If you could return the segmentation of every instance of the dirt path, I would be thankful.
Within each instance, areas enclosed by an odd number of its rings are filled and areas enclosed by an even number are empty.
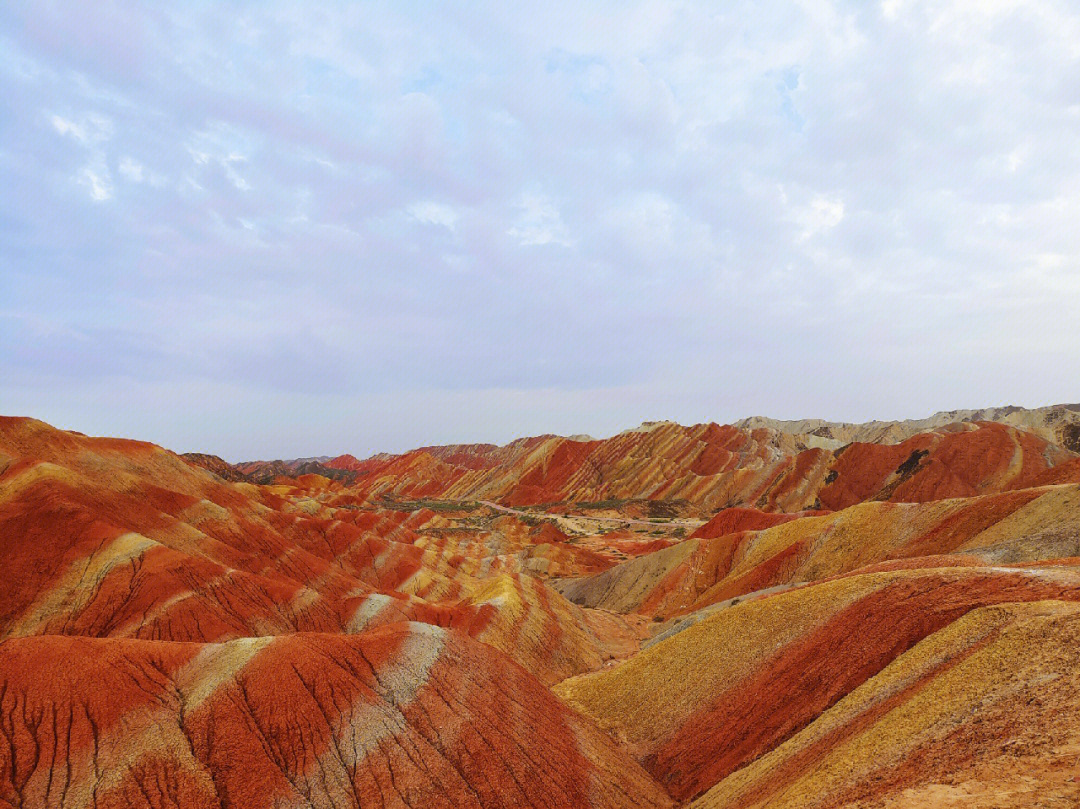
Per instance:
[[[626,518],[604,517],[576,514],[550,514],[542,512],[531,512],[504,506],[491,501],[479,500],[481,504],[500,512],[522,516],[545,519],[575,519],[635,526],[644,526],[656,528],[662,528],[666,527],[696,529],[704,524],[705,520],[691,521],[674,520],[659,522]]]

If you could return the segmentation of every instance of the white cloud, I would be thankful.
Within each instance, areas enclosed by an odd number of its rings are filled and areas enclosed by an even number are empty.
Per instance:
[[[516,207],[522,212],[513,226],[506,233],[519,240],[520,244],[524,246],[554,244],[570,248],[574,244],[567,228],[563,222],[559,209],[551,199],[544,194],[534,193],[523,193]]]
[[[105,142],[112,138],[114,131],[112,119],[99,113],[93,112],[83,116],[76,121],[54,113],[49,119],[56,132],[62,136],[71,138],[79,144],[90,157],[90,162],[76,173],[75,181],[86,188],[91,199],[97,203],[112,199],[114,195],[114,188],[105,153]]]
[[[77,121],[66,118],[57,114],[53,114],[50,119],[52,126],[61,136],[69,136],[81,144],[86,145],[98,144],[111,139],[114,133],[113,123],[111,119],[98,113],[89,113]]]
[[[947,28],[958,28],[970,32],[973,27],[980,27],[992,24],[1000,18],[1011,14],[1019,9],[1028,7],[1037,8],[1041,3],[1033,3],[1029,0],[951,0],[951,2],[940,2],[936,4],[935,15],[929,30],[934,33]]]
[[[1007,161],[1007,168],[1010,173],[1015,173],[1028,161],[1029,157],[1030,149],[1027,144],[1022,144],[1014,149],[1008,154]]]
[[[837,197],[829,197],[821,195],[817,195],[805,206],[796,210],[793,216],[794,221],[802,228],[797,238],[799,242],[805,242],[819,234],[835,227],[843,221],[845,214],[845,208],[843,200]]]
[[[883,16],[890,21],[895,21],[901,14],[905,12],[910,5],[911,0],[882,0],[881,5]]]
[[[422,223],[441,226],[454,231],[460,215],[455,209],[448,205],[430,201],[421,201],[409,206],[408,212],[413,218]]]
[[[1080,345],[1075,323],[1080,254],[1077,60],[1080,56],[1080,13],[1070,0],[906,0],[774,3],[643,0],[629,3],[556,2],[540,8],[479,3],[465,16],[437,3],[402,11],[391,5],[321,4],[319,15],[252,5],[242,16],[221,5],[165,2],[160,16],[129,10],[122,37],[106,37],[83,16],[45,3],[21,4],[13,14],[24,19],[0,56],[0,92],[14,114],[3,145],[0,209],[21,224],[0,263],[66,282],[74,290],[65,304],[30,280],[17,306],[84,329],[89,320],[128,338],[112,356],[157,341],[179,346],[169,360],[134,369],[144,377],[185,362],[200,339],[198,313],[219,307],[222,326],[194,370],[221,365],[255,391],[308,379],[310,359],[289,350],[315,335],[343,400],[370,385],[391,392],[427,380],[475,401],[474,391],[504,384],[529,387],[638,384],[694,344],[694,361],[665,381],[671,397],[640,416],[706,419],[783,409],[792,415],[843,415],[854,390],[868,398],[862,416],[919,415],[940,405],[1064,397]],[[695,385],[699,391],[745,391],[732,412],[712,393],[713,409],[680,414],[677,402]],[[273,348],[256,359],[238,354],[246,330],[234,317],[240,300]],[[956,345],[966,332],[985,354],[957,363],[921,345]],[[996,373],[996,359],[1029,342],[1033,348],[1012,375]],[[85,368],[58,358],[29,363],[56,380]],[[889,357],[909,358],[920,384],[901,384]],[[22,236],[56,221],[56,251]],[[88,290],[119,289],[111,302],[90,308]],[[460,303],[486,296],[493,303],[479,319]],[[140,317],[138,303],[164,300],[169,309]],[[789,385],[813,363],[815,385]],[[320,316],[291,333],[301,310]],[[102,228],[102,207],[121,214]],[[764,359],[776,384],[759,381]]]
[[[243,176],[238,171],[235,164],[246,161],[245,157],[241,155],[231,155],[220,163],[221,164],[229,181],[239,190],[245,191],[250,190],[251,186]]]
[[[145,170],[142,164],[135,160],[129,157],[125,157],[120,162],[118,168],[119,173],[127,180],[134,183],[139,183],[144,182]]]
[[[82,126],[58,115],[53,115],[51,121],[56,131],[62,135],[71,135],[76,141],[85,142],[86,138],[86,133]]]
[[[251,185],[245,176],[240,173],[238,166],[247,163],[255,144],[251,134],[234,125],[220,121],[214,121],[207,127],[193,133],[185,147],[193,162],[199,167],[210,167],[215,166],[220,169],[229,183],[238,190],[247,191],[251,189]]]
[[[83,168],[78,175],[79,184],[87,187],[92,200],[100,202],[112,199],[114,190],[110,172],[103,162],[98,162]]]

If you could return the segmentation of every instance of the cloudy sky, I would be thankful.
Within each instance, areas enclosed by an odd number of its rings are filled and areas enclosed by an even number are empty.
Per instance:
[[[1080,8],[1063,0],[886,0],[882,2],[574,2],[545,4],[449,3],[5,3],[0,11],[0,413],[30,415],[83,432],[146,438],[180,451],[206,450],[237,459],[400,449],[430,443],[505,440],[543,432],[609,434],[648,419],[724,422],[752,414],[853,420],[920,417],[943,408],[1080,401]]]

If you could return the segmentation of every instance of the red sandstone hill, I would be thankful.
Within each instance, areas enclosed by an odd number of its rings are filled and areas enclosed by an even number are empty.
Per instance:
[[[204,456],[189,460],[147,443],[82,436],[27,419],[0,418],[0,807],[235,806],[975,806],[1075,805],[1080,798],[1080,612],[1080,459],[1055,436],[1068,434],[1068,413],[1033,430],[1012,410],[1013,424],[972,421],[834,447],[783,428],[656,425],[601,441],[538,437],[503,446],[432,447],[397,456],[307,461],[348,466],[339,479],[291,467],[261,486]],[[564,502],[564,507],[504,514],[474,501],[491,497],[508,504]],[[687,525],[668,516],[689,510],[710,518]]]
[[[486,445],[418,449],[402,455],[382,456],[364,461],[334,459],[329,462],[362,472],[355,485],[368,496],[423,497],[462,500],[494,500],[509,505],[637,499],[684,500],[708,512],[739,505],[788,514],[816,509],[838,510],[868,500],[919,502],[1013,490],[1039,485],[1080,481],[1080,455],[1041,436],[1010,425],[986,422],[948,424],[893,444],[856,442],[832,448],[806,447],[802,438],[767,428],[747,429],[711,424],[686,427],[666,422],[597,442],[548,436],[520,440],[499,448]]]
[[[307,459],[243,462],[236,464],[230,464],[217,456],[203,453],[185,453],[182,457],[186,460],[210,471],[224,479],[235,482],[247,482],[259,484],[269,484],[280,478],[295,478],[305,475],[316,475],[348,483],[354,482],[356,476],[354,472],[346,468],[329,466],[317,459]]]
[[[546,806],[665,807],[672,802],[613,741],[564,706],[533,676],[493,649],[454,632],[424,624],[405,623],[354,635],[299,635],[204,644],[47,636],[9,640],[0,645],[0,804],[19,807],[88,806],[267,807],[271,806],[482,807]]]

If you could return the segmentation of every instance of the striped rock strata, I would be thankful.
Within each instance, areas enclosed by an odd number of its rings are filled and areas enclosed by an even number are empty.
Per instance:
[[[424,624],[402,623],[350,637],[306,634],[205,644],[60,637],[17,638],[0,643],[0,806],[19,807],[262,807],[603,807],[670,806],[670,799],[612,741],[560,704],[541,683],[503,655],[454,632]]]
[[[810,509],[838,510],[863,501],[920,502],[1014,490],[1033,486],[1080,481],[1080,458],[1075,451],[1013,426],[991,422],[972,422],[944,425],[896,443],[850,443],[839,446],[807,448],[798,437],[766,427],[747,429],[711,424],[688,427],[666,423],[600,440],[582,441],[552,436],[518,440],[504,447],[481,446],[466,454],[460,447],[429,448],[363,462],[338,458],[330,462],[364,469],[355,486],[371,496],[436,497],[457,500],[495,500],[510,505],[571,501],[588,502],[636,498],[683,500],[709,511],[740,505],[771,511],[798,512]]]
[[[896,691],[879,685],[892,680],[884,671],[919,643],[945,630],[958,649],[975,649],[988,634],[972,631],[980,622],[951,626],[981,607],[1053,600],[1080,601],[1080,571],[1062,567],[1022,570],[1003,568],[935,568],[856,574],[745,602],[713,614],[645,650],[617,668],[563,681],[554,689],[571,707],[594,719],[627,747],[677,800],[687,801],[702,795],[779,748],[861,687],[860,698],[890,705]],[[1076,650],[1059,648],[1058,637],[1032,651],[1055,661],[1054,672],[1076,658]],[[1057,718],[1062,733],[1080,743],[1080,706],[1079,702]],[[955,698],[966,705],[990,695],[981,692],[977,682],[954,681]],[[894,737],[896,747],[913,755],[919,748],[920,736],[903,731]],[[815,774],[819,764],[814,758],[791,764],[793,781]],[[945,707],[954,727],[970,719],[962,710]],[[957,662],[949,654],[937,654],[934,665],[944,671]],[[847,739],[842,734],[830,738],[818,755]],[[726,798],[717,797],[712,805],[727,806]],[[1075,606],[1062,607],[1063,614],[1074,615]],[[767,774],[757,789],[767,791]]]

